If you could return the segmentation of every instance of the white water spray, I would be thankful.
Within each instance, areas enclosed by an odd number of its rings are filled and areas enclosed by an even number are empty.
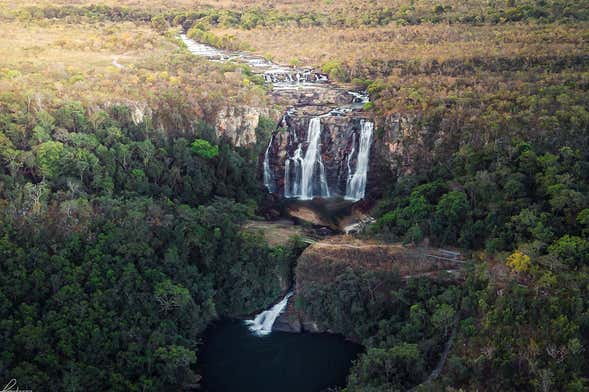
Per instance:
[[[272,331],[272,327],[275,321],[278,317],[284,310],[288,303],[288,299],[294,294],[290,291],[281,301],[273,306],[268,310],[266,310],[257,315],[254,319],[250,320],[246,320],[245,322],[249,327],[250,331],[259,336],[264,336],[270,334]]]
[[[321,127],[320,118],[316,117],[310,120],[307,137],[308,146],[302,163],[301,186],[300,199],[307,200],[314,198],[314,176],[316,172],[316,166],[319,165],[320,197],[329,197],[329,191],[325,174],[325,171],[321,155],[320,147]]]
[[[300,196],[301,180],[301,167],[303,159],[302,154],[302,144],[299,144],[292,158],[287,158],[285,165],[285,179],[284,194],[285,198],[291,198]],[[294,164],[294,181],[291,181],[291,162],[295,163]]]
[[[288,158],[285,163],[285,171],[284,194],[285,198],[297,198],[301,200],[309,200],[316,196],[321,197],[330,197],[329,189],[326,177],[325,170],[321,155],[320,141],[321,137],[321,127],[320,118],[317,117],[310,120],[306,140],[307,148],[303,157],[302,148],[303,143],[299,142],[293,156]],[[318,172],[320,189],[318,194],[315,193],[315,180]],[[292,174],[294,171],[294,179]]]
[[[274,192],[275,187],[274,186],[274,180],[270,166],[269,153],[271,147],[273,142],[274,136],[272,136],[265,152],[263,164],[263,180],[265,186],[269,192]]]
[[[361,130],[357,161],[355,171],[353,175],[349,175],[346,187],[345,199],[357,201],[364,197],[366,184],[370,149],[372,138],[374,124],[364,119],[361,124]]]

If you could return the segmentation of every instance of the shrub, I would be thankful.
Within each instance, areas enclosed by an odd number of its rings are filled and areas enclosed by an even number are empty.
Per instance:
[[[191,146],[193,152],[203,158],[207,159],[211,159],[217,157],[219,153],[219,147],[211,144],[207,141],[203,139],[196,139]]]

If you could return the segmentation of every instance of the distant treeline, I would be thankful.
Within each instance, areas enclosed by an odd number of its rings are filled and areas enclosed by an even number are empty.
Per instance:
[[[416,25],[426,23],[496,24],[523,21],[553,22],[558,21],[585,21],[589,19],[589,8],[586,1],[557,0],[548,2],[540,0],[526,0],[502,2],[476,2],[472,5],[457,7],[439,4],[430,7],[416,6],[412,2],[396,7],[387,7],[377,6],[354,9],[336,9],[328,13],[318,11],[288,12],[273,9],[249,8],[242,10],[233,10],[209,8],[194,11],[178,10],[163,11],[116,6],[97,5],[81,6],[33,6],[20,9],[15,16],[22,18],[87,18],[91,20],[130,21],[148,22],[156,18],[162,18],[170,25],[180,25],[187,30],[197,25],[203,29],[212,26],[233,27],[249,29],[264,26],[288,25],[301,27],[316,26],[339,26],[343,27],[366,26],[383,26],[392,23],[403,25]]]

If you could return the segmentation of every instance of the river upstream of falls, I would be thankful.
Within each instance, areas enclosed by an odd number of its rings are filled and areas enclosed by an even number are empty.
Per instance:
[[[373,138],[373,123],[362,115],[363,105],[370,101],[368,95],[363,92],[345,90],[330,84],[327,76],[310,68],[294,68],[278,65],[246,52],[231,52],[201,44],[181,35],[182,40],[193,54],[221,62],[233,61],[247,64],[271,86],[273,93],[298,95],[302,91],[321,91],[320,96],[326,91],[338,95],[338,104],[312,103],[320,108],[311,113],[299,104],[289,108],[269,140],[262,162],[262,177],[267,190],[287,199],[309,201],[318,198],[326,201],[346,199],[348,205],[365,197],[370,154]],[[204,391],[219,392],[255,391],[260,392],[320,392],[329,388],[345,386],[351,364],[363,348],[334,334],[291,333],[272,330],[275,321],[286,308],[292,293],[288,293],[281,300],[249,320],[225,320],[212,324],[203,335],[203,344],[199,352],[199,361]],[[333,151],[327,151],[328,146],[339,145],[338,162],[332,162]]]

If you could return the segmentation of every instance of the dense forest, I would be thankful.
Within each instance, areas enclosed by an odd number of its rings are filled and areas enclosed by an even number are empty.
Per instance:
[[[309,284],[295,305],[324,328],[359,342],[366,348],[352,365],[344,392],[433,391],[585,391],[589,386],[589,103],[588,2],[563,0],[449,1],[387,0],[363,1],[139,1],[52,1],[0,1],[0,200],[0,384],[13,378],[29,390],[147,391],[194,388],[201,380],[197,370],[202,333],[216,319],[246,315],[267,307],[283,294],[304,246],[298,237],[283,245],[269,245],[262,234],[242,229],[247,220],[258,220],[274,206],[260,179],[260,158],[277,123],[268,113],[286,109],[271,102],[264,80],[246,65],[206,61],[190,54],[177,37],[178,33],[219,48],[250,51],[283,64],[317,67],[334,82],[369,93],[371,100],[361,109],[376,123],[374,144],[387,144],[393,118],[411,122],[410,131],[402,135],[403,153],[392,158],[391,147],[373,149],[384,179],[370,203],[375,221],[356,237],[401,245],[458,248],[468,260],[463,277],[402,277],[397,269],[385,272],[346,267],[327,283]],[[218,115],[229,107],[267,108],[255,128],[256,142],[238,148],[218,130]],[[431,377],[450,341],[451,345],[439,374]]]
[[[49,385],[68,390],[83,385],[86,390],[150,390],[196,383],[191,367],[197,359],[198,336],[210,321],[221,316],[245,314],[263,307],[280,292],[278,276],[288,276],[296,249],[289,247],[269,248],[257,235],[240,232],[240,223],[253,214],[260,195],[251,158],[239,154],[222,141],[200,139],[211,134],[204,123],[191,139],[165,137],[147,125],[134,125],[127,107],[114,107],[111,113],[99,113],[100,121],[91,121],[78,102],[68,102],[54,111],[32,113],[14,97],[2,97],[2,183],[1,253],[1,299],[2,373],[9,369],[12,377],[26,381],[29,388],[43,390]]]

